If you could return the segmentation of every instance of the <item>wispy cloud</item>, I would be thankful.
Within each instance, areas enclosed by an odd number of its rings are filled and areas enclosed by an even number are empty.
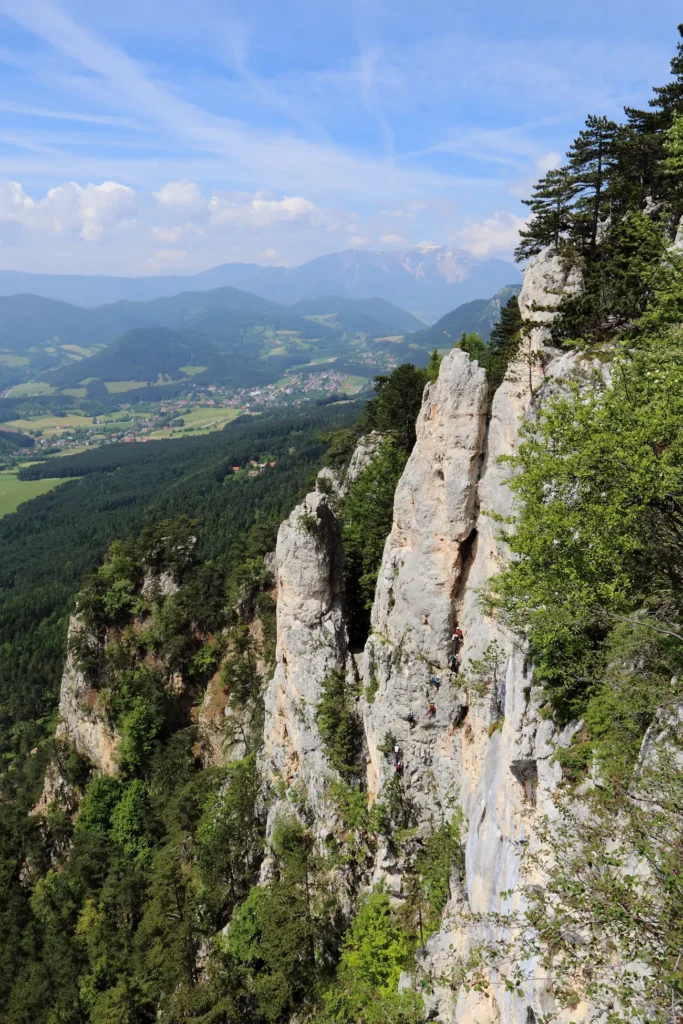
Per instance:
[[[309,191],[353,194],[375,199],[390,194],[399,197],[417,196],[427,189],[444,191],[465,183],[469,188],[486,187],[488,182],[473,178],[465,180],[423,168],[400,168],[334,146],[320,144],[289,134],[254,130],[234,119],[216,116],[177,96],[162,83],[149,77],[138,63],[118,49],[77,24],[64,13],[41,0],[25,0],[19,7],[5,0],[0,0],[0,11],[105,81],[124,106],[154,122],[166,132],[207,152],[230,160],[230,172],[235,183],[259,181],[265,186],[291,191],[297,184]]]
[[[520,204],[537,176],[557,164],[587,112],[617,114],[623,102],[645,102],[650,84],[665,80],[668,55],[656,34],[625,30],[623,21],[591,19],[590,37],[577,17],[572,37],[556,11],[535,19],[496,0],[478,10],[437,2],[417,10],[408,0],[336,2],[257,0],[233,13],[222,0],[156,0],[84,5],[76,0],[0,0],[0,23],[6,31],[5,47],[0,47],[0,78],[5,86],[0,107],[0,177],[16,183],[37,208],[23,219],[0,219],[0,260],[7,265],[60,259],[60,267],[85,262],[87,269],[198,268],[214,261],[241,258],[295,262],[335,248],[410,244],[427,237],[471,247],[478,253],[509,255],[526,208]],[[82,209],[88,195],[102,212],[106,182],[131,189],[130,210],[94,215],[88,228]],[[73,184],[61,234],[50,228],[48,195]],[[634,0],[621,0],[645,30],[655,19],[653,11],[640,13]],[[662,0],[661,24],[674,0]]]
[[[92,114],[84,112],[74,112],[55,110],[32,106],[0,101],[0,111],[35,118],[72,122],[121,127],[136,131],[142,128],[140,123],[131,118],[110,116],[102,114]]]

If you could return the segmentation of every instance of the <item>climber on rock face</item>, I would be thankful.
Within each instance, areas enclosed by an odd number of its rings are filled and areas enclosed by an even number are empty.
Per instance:
[[[441,684],[441,680],[440,676],[436,675],[432,675],[430,678],[430,683],[435,686],[438,691]]]
[[[457,626],[452,636],[452,644],[455,650],[462,644],[464,640],[464,636],[462,630]]]
[[[400,761],[396,763],[395,768],[396,773],[400,774],[403,770],[403,765]]]
[[[397,757],[402,753],[402,749],[399,743],[397,741],[394,746],[394,752]]]
[[[413,727],[416,723],[416,718],[414,712],[411,710],[408,715],[407,719],[410,726]]]
[[[456,673],[458,672],[458,660],[455,654],[451,654],[449,658],[449,668],[451,672]]]
[[[437,709],[435,703],[430,701],[427,708],[427,718],[433,718],[436,713]]]

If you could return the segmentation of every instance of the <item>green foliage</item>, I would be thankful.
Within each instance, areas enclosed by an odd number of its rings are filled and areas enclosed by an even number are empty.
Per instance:
[[[160,710],[143,697],[138,696],[133,699],[133,705],[130,711],[122,716],[119,723],[121,738],[116,753],[118,763],[123,773],[131,775],[145,766],[154,751],[162,722]]]
[[[55,744],[55,756],[61,772],[69,784],[80,790],[84,789],[90,779],[92,764],[87,756],[81,753],[72,745],[67,746],[65,750],[57,740]]]
[[[373,674],[372,674],[364,690],[364,696],[366,701],[371,704],[374,703],[379,686],[379,679]]]
[[[505,663],[505,656],[497,641],[493,640],[487,647],[479,659],[470,659],[467,665],[453,682],[455,688],[460,689],[463,682],[471,696],[481,699],[493,696],[500,678],[500,673]]]
[[[510,362],[517,354],[520,349],[522,321],[517,295],[512,295],[501,309],[500,319],[492,329],[484,366],[487,372],[489,404],[503,380]]]
[[[350,780],[358,776],[360,769],[359,763],[362,735],[362,728],[357,707],[358,694],[349,684],[343,670],[336,669],[331,671],[322,684],[320,699],[316,707],[316,721],[326,755],[332,767],[336,769],[344,779]]]
[[[340,965],[340,974],[347,972],[368,982],[375,991],[385,994],[396,990],[400,974],[409,962],[411,953],[405,936],[396,924],[387,892],[376,890],[363,900],[343,943]]]
[[[234,913],[227,935],[227,958],[242,973],[255,1005],[256,1020],[275,1023],[284,1019],[298,1006],[314,1001],[317,987],[317,971],[325,965],[325,934],[329,933],[334,905],[325,899],[317,874],[318,868],[312,854],[312,842],[302,826],[295,819],[279,818],[273,832],[273,848],[277,863],[277,876],[266,886],[252,888],[246,900]]]
[[[263,823],[257,811],[260,779],[253,754],[240,761],[232,762],[225,771],[225,776],[219,788],[209,794],[196,830],[196,839],[198,846],[198,865],[205,899],[210,902],[216,928],[222,923],[220,919],[226,912],[247,896],[255,880],[255,874],[263,844]]]
[[[626,124],[618,125],[604,117],[591,115],[568,151],[566,165],[551,171],[535,185],[532,198],[527,201],[533,215],[522,235],[516,258],[525,260],[551,245],[568,269],[575,266],[582,276],[582,293],[564,298],[552,329],[555,340],[561,342],[581,337],[587,345],[604,345],[619,331],[629,330],[647,308],[653,296],[649,270],[664,259],[683,209],[683,164],[681,160],[680,123],[683,88],[683,63],[680,44],[671,65],[674,80],[655,90],[650,112],[626,108]]]
[[[106,775],[99,775],[92,780],[80,805],[80,811],[76,825],[76,831],[87,831],[105,834],[109,831],[113,812],[121,796],[121,784],[120,779]]]
[[[443,822],[439,828],[426,839],[424,847],[415,858],[414,869],[427,902],[427,912],[420,924],[420,941],[424,945],[424,937],[439,929],[441,922],[441,915],[451,895],[451,877],[454,873],[460,878],[464,878],[465,866],[462,839],[463,814],[459,809],[450,822]]]
[[[257,749],[261,742],[264,716],[263,703],[263,680],[257,668],[258,649],[254,638],[248,627],[244,624],[237,623],[229,629],[227,640],[228,652],[221,669],[221,683],[228,696],[228,703],[232,713],[229,724],[230,729],[235,737],[239,737],[247,750]]]
[[[376,429],[391,436],[399,449],[408,455],[415,444],[415,425],[421,406],[424,389],[429,378],[424,370],[420,369],[409,363],[404,363],[395,368],[390,375],[375,376],[374,385],[378,397],[367,403],[360,425],[361,431]],[[435,365],[433,359],[430,364],[432,373]]]
[[[487,358],[488,347],[479,334],[475,332],[469,334],[464,332],[455,346],[468,354],[473,361],[477,361],[483,366]]]
[[[426,377],[429,382],[434,382],[438,377],[440,367],[442,359],[437,349],[434,349],[431,354],[428,364],[425,370]]]
[[[123,794],[111,813],[111,835],[113,840],[118,843],[125,853],[131,856],[137,856],[148,849],[147,831],[148,805],[147,788],[141,780],[137,779],[132,781],[123,789]]]
[[[274,617],[262,555],[273,548],[277,525],[299,498],[323,454],[319,431],[351,423],[359,409],[347,406],[259,417],[196,440],[105,447],[30,468],[36,475],[77,476],[81,479],[30,504],[0,521],[0,753],[7,768],[0,777],[0,1016],[10,1024],[92,1024],[112,1020],[141,1024],[206,1014],[236,1024],[253,1015],[253,999],[237,976],[224,974],[220,958],[212,959],[200,978],[199,957],[258,872],[261,844],[255,788],[236,770],[231,789],[222,773],[203,766],[193,749],[196,738],[190,713],[227,642],[230,658],[230,632],[255,614],[263,615],[264,642],[273,657]],[[75,823],[59,810],[44,819],[28,815],[40,794],[52,745],[45,742],[55,725],[69,614],[84,572],[91,574],[80,598],[95,632],[84,638],[98,692],[96,712],[122,732],[119,777],[89,776],[89,766],[71,750],[55,751],[63,772],[84,794]],[[264,477],[224,485],[224,466],[239,463],[269,450],[278,464]],[[166,599],[154,586],[142,593],[143,578],[167,571],[182,589]],[[166,684],[180,668],[187,691],[180,697]],[[101,574],[95,571],[113,540],[135,534],[112,549]],[[243,689],[245,715],[259,683]],[[206,809],[213,793],[216,813],[212,831]]]
[[[683,450],[680,427],[683,410],[683,370],[679,329],[645,326],[638,346],[625,348],[613,362],[612,386],[607,387],[600,376],[570,384],[569,395],[545,404],[535,424],[527,426],[518,455],[512,461],[517,471],[510,484],[518,500],[516,528],[508,540],[517,558],[495,583],[496,599],[510,625],[529,639],[537,677],[561,720],[583,712],[590,696],[603,679],[610,652],[607,640],[619,622],[672,639],[681,634],[680,619],[683,601],[681,527]],[[676,674],[679,655],[671,648],[665,655],[666,673]],[[650,325],[659,320],[653,312]]]
[[[404,450],[391,438],[384,440],[370,463],[360,473],[342,502],[339,513],[342,525],[342,536],[346,558],[347,601],[349,608],[352,644],[362,646],[369,630],[369,614],[372,604],[385,541],[391,529],[395,491],[407,458]]]
[[[422,1000],[411,991],[398,997],[397,990],[400,973],[412,962],[412,950],[408,939],[398,923],[387,893],[381,889],[376,889],[363,900],[342,944],[341,958],[336,982],[325,994],[323,1011],[317,1021],[344,1024],[377,1024],[381,1021],[390,1020],[402,1024],[416,1024],[423,1019]]]

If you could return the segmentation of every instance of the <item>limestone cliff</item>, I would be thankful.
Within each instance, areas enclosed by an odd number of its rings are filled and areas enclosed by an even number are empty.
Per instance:
[[[327,785],[335,776],[326,759],[316,723],[316,710],[324,680],[335,670],[354,673],[354,663],[349,653],[347,628],[344,615],[343,555],[339,525],[329,496],[317,491],[309,494],[280,526],[276,548],[277,620],[276,668],[265,697],[265,721],[262,763],[266,780],[278,798],[270,806],[269,827],[278,815],[295,804],[298,811],[309,815],[311,823],[322,839],[333,822],[334,813],[328,801]]]
[[[394,760],[381,752],[389,737],[398,742],[403,766],[400,783],[419,831],[430,830],[462,808],[467,829],[465,886],[454,886],[441,931],[429,941],[419,967],[434,983],[426,999],[429,1016],[450,1022],[527,1022],[551,1010],[542,977],[529,978],[522,998],[506,992],[493,976],[494,1001],[454,990],[442,980],[451,975],[454,958],[493,933],[482,926],[472,932],[463,912],[487,915],[516,907],[525,878],[522,857],[536,812],[551,810],[558,769],[551,759],[558,743],[569,743],[573,729],[557,736],[553,724],[541,719],[531,697],[532,679],[522,650],[481,609],[480,592],[507,557],[492,514],[509,515],[512,502],[499,456],[515,452],[521,422],[577,361],[548,347],[550,321],[562,296],[580,285],[546,252],[528,267],[519,303],[528,327],[518,354],[487,411],[485,372],[461,350],[452,350],[443,360],[438,380],[426,387],[416,429],[417,440],[395,494],[393,527],[386,542],[372,613],[372,628],[361,662],[365,696],[361,701],[367,760],[366,783],[370,801],[376,800],[395,773]],[[277,554],[279,592],[277,668],[266,698],[265,762],[272,782],[279,777],[291,791],[299,786],[314,830],[323,837],[332,820],[324,789],[331,775],[315,724],[315,709],[323,679],[333,669],[352,672],[345,620],[340,535],[329,497],[315,492],[281,526]],[[384,879],[397,899],[402,897],[401,865],[381,849],[373,880]],[[495,650],[490,678],[475,688],[467,666]],[[457,665],[452,664],[452,633],[458,625],[465,634]],[[368,462],[364,445],[352,462]],[[518,894],[506,903],[499,894],[508,889]],[[428,715],[428,701],[437,709]]]
[[[372,615],[372,631],[365,648],[364,677],[376,681],[376,699],[364,708],[368,755],[368,791],[373,800],[395,769],[377,749],[387,733],[399,740],[405,765],[404,782],[409,799],[414,803],[420,820],[441,820],[460,774],[457,732],[463,702],[449,682],[448,663],[459,595],[466,580],[473,545],[476,514],[476,487],[486,423],[486,381],[484,371],[462,351],[454,349],[444,358],[438,381],[427,386],[417,426],[417,440],[395,495],[393,528],[385,546]],[[434,717],[427,717],[427,701],[433,697],[438,708]],[[441,676],[440,692],[429,680]]]

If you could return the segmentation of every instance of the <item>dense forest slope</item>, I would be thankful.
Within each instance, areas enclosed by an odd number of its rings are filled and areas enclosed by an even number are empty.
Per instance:
[[[683,838],[683,256],[676,244],[683,206],[683,42],[650,111],[628,111],[624,127],[591,116],[564,166],[538,184],[520,254],[529,258],[521,294],[510,298],[488,345],[471,333],[423,370],[407,363],[375,381],[376,395],[362,411],[330,408],[299,422],[263,422],[258,440],[241,424],[240,445],[154,489],[149,500],[112,518],[122,472],[96,453],[73,457],[64,474],[89,466],[92,472],[26,507],[48,526],[50,503],[62,511],[52,557],[65,565],[59,601],[21,534],[41,536],[21,513],[0,525],[15,545],[8,561],[2,698],[3,754],[0,1001],[10,1024],[141,1024],[192,1020],[204,1024],[424,1024],[679,1021],[683,1005],[683,897],[679,878]],[[96,502],[97,543],[77,544],[68,518],[78,494]],[[232,471],[256,450],[267,468],[255,479]],[[131,495],[146,493],[145,471],[128,468]],[[68,600],[83,569],[89,570],[73,607]],[[21,555],[33,584],[19,589]]]

